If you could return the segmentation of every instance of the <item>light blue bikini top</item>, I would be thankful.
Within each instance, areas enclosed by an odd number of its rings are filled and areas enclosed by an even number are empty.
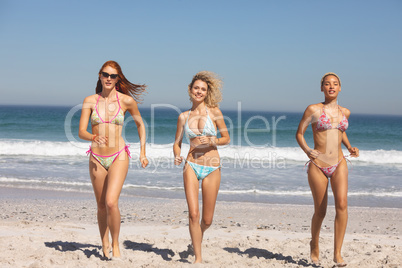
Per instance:
[[[189,110],[189,112],[184,128],[185,133],[190,139],[194,138],[198,136],[216,136],[217,134],[215,127],[208,113],[207,107],[206,109],[207,119],[204,126],[203,130],[201,134],[197,134],[192,131],[189,127],[188,122],[188,120],[190,116],[191,110]]]

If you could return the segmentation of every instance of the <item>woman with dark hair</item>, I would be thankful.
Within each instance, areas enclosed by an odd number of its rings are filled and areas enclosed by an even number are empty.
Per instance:
[[[110,258],[110,250],[114,257],[120,257],[119,237],[121,217],[118,205],[119,197],[128,171],[130,152],[121,134],[124,123],[124,116],[127,111],[131,114],[136,124],[140,141],[140,161],[144,169],[148,164],[145,150],[146,130],[137,105],[147,86],[133,84],[126,79],[118,63],[114,61],[106,61],[99,72],[96,93],[85,98],[83,103],[79,127],[79,137],[84,140],[92,141],[91,147],[87,153],[90,154],[89,163],[89,171],[96,199],[98,224],[102,243],[103,253],[106,258]],[[92,133],[87,131],[89,119],[91,121]],[[111,234],[112,244],[109,240],[109,232]]]
[[[296,135],[296,140],[302,149],[310,159],[307,172],[308,174],[308,179],[314,202],[314,214],[312,218],[311,229],[312,239],[310,242],[310,253],[311,259],[314,264],[319,264],[319,237],[321,226],[327,210],[328,194],[328,185],[330,182],[334,197],[336,213],[334,231],[335,229],[334,248],[334,258],[335,266],[340,267],[347,266],[341,255],[341,249],[346,229],[348,216],[347,207],[348,175],[348,169],[346,161],[342,151],[342,142],[349,152],[351,157],[359,157],[359,150],[351,145],[345,132],[348,127],[348,119],[351,113],[348,109],[337,104],[338,95],[341,91],[341,82],[339,77],[334,73],[326,73],[321,80],[321,90],[324,94],[325,102],[309,105],[306,109],[300,122]],[[307,128],[311,122],[314,141],[314,149],[310,148],[307,144],[304,138],[304,134]]]
[[[220,185],[221,176],[220,159],[217,149],[217,145],[225,145],[229,143],[230,139],[222,113],[218,106],[221,99],[221,90],[222,82],[213,72],[203,71],[196,74],[188,87],[188,93],[193,107],[188,111],[181,113],[177,122],[177,128],[175,140],[173,148],[175,158],[174,163],[179,166],[184,160],[185,164],[183,172],[184,187],[189,211],[189,229],[195,256],[195,263],[202,263],[201,246],[204,232],[209,228],[212,223],[215,205]],[[180,156],[182,140],[185,133],[190,142],[190,147],[188,155],[185,160]],[[198,198],[200,180],[202,191],[202,200],[203,204],[202,209],[201,224]],[[221,137],[217,139],[217,129],[219,130]]]

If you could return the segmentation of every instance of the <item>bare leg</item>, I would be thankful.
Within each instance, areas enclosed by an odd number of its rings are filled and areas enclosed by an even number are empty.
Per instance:
[[[187,163],[184,168],[183,176],[184,186],[189,213],[189,229],[193,247],[195,256],[195,260],[194,263],[202,263],[201,247],[202,237],[202,232],[200,224],[200,216],[198,196],[199,196],[199,183],[194,172],[190,166]]]
[[[312,239],[310,242],[310,256],[313,263],[319,263],[319,238],[321,226],[326,214],[328,197],[328,180],[321,170],[313,164],[310,164],[308,168],[308,179],[314,202],[314,214],[312,218],[311,227],[311,231]]]
[[[107,222],[108,226],[109,226],[112,239],[112,243],[113,257],[121,257],[119,246],[119,235],[120,231],[121,219],[120,211],[118,205],[119,198],[126,176],[128,171],[129,159],[126,152],[122,152],[111,166],[108,171],[108,179],[106,195],[105,202],[106,200]]]
[[[335,233],[334,244],[334,262],[343,265],[341,264],[347,265],[346,264],[341,256],[341,250],[346,230],[347,223],[348,219],[347,204],[348,180],[348,172],[346,160],[342,160],[333,175],[331,179],[331,185],[334,196],[336,213],[335,221],[334,226]]]
[[[106,258],[110,258],[109,253],[111,247],[109,239],[109,228],[107,222],[107,215],[105,203],[105,199],[107,186],[107,177],[108,173],[100,163],[91,155],[89,162],[89,168],[91,180],[96,200],[97,204],[97,217],[99,230],[102,242],[102,247],[103,253]]]
[[[220,185],[221,175],[220,169],[218,169],[208,175],[202,182],[202,198],[203,202],[201,226],[202,234],[202,238],[205,231],[211,226],[213,219],[214,211],[217,197]]]

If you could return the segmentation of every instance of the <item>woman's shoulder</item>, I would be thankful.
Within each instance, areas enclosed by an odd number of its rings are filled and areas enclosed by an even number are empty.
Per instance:
[[[187,110],[179,114],[179,118],[184,119],[188,117],[189,113],[190,110]]]
[[[95,94],[85,97],[83,102],[86,103],[96,103],[97,99],[99,95],[98,94]]]
[[[179,114],[178,118],[178,122],[179,122],[184,125],[184,123],[186,120],[188,116],[189,112],[189,110],[185,111]]]
[[[351,112],[350,111],[350,110],[344,107],[340,106],[339,107],[344,115],[347,117],[349,117]]]
[[[117,95],[119,99],[119,101],[125,104],[129,105],[133,103],[137,103],[136,102],[133,97],[119,92],[117,92]]]
[[[223,115],[222,114],[221,110],[217,107],[208,107],[209,112],[215,117],[219,117]]]
[[[120,104],[122,105],[123,109],[130,109],[135,108],[133,109],[138,109],[138,107],[137,103],[133,97],[129,95],[124,94],[119,92],[117,92],[118,99]]]
[[[308,106],[307,107],[305,111],[305,112],[314,113],[322,109],[323,105],[322,103],[318,103],[314,104],[311,104]]]

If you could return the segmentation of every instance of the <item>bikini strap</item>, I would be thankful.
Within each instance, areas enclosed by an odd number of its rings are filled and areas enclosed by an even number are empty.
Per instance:
[[[346,157],[350,157],[351,154],[344,156],[343,158],[351,164],[353,168],[352,162]],[[309,163],[313,163],[314,164],[318,167],[317,164],[316,165],[310,158],[310,160],[306,162],[303,169],[307,168],[306,167]]]
[[[125,148],[124,148],[130,159],[131,157],[132,159],[131,154],[129,149],[130,145],[126,145]]]
[[[98,103],[101,95],[99,92],[96,104],[96,107]]]
[[[313,161],[310,160],[306,162],[303,169],[304,170],[309,163]]]
[[[191,109],[189,109],[189,111],[188,116],[186,120],[186,124],[188,125],[188,121],[191,113]]]
[[[97,106],[100,98],[100,94],[98,94],[98,96],[97,101],[95,105],[95,109],[99,117],[99,114],[97,110]]]
[[[346,157],[350,157],[352,155],[350,154],[345,156],[344,155],[344,159],[348,161],[351,165],[351,171],[353,169],[353,165],[352,162]]]
[[[343,113],[339,105],[336,106],[338,106],[338,110],[341,111],[342,115]]]
[[[99,99],[100,99],[101,93],[99,93],[98,96],[97,102],[95,108],[97,114],[99,119],[103,122],[101,123],[105,123],[101,117],[98,111],[97,107]]]
[[[341,111],[342,117],[341,121],[339,121],[339,123],[343,120],[343,116],[344,118],[345,116],[342,110],[339,105],[337,105],[339,110]],[[328,119],[328,116],[326,115],[324,105],[323,106],[323,113],[327,116]]]
[[[116,96],[119,107],[118,113],[120,111],[121,107],[119,100],[118,93],[116,90]]]
[[[87,157],[91,152],[92,154],[91,146],[89,146],[89,150],[87,152],[86,150]]]
[[[342,110],[338,104],[338,108],[341,112],[343,116],[344,118],[345,116]]]

